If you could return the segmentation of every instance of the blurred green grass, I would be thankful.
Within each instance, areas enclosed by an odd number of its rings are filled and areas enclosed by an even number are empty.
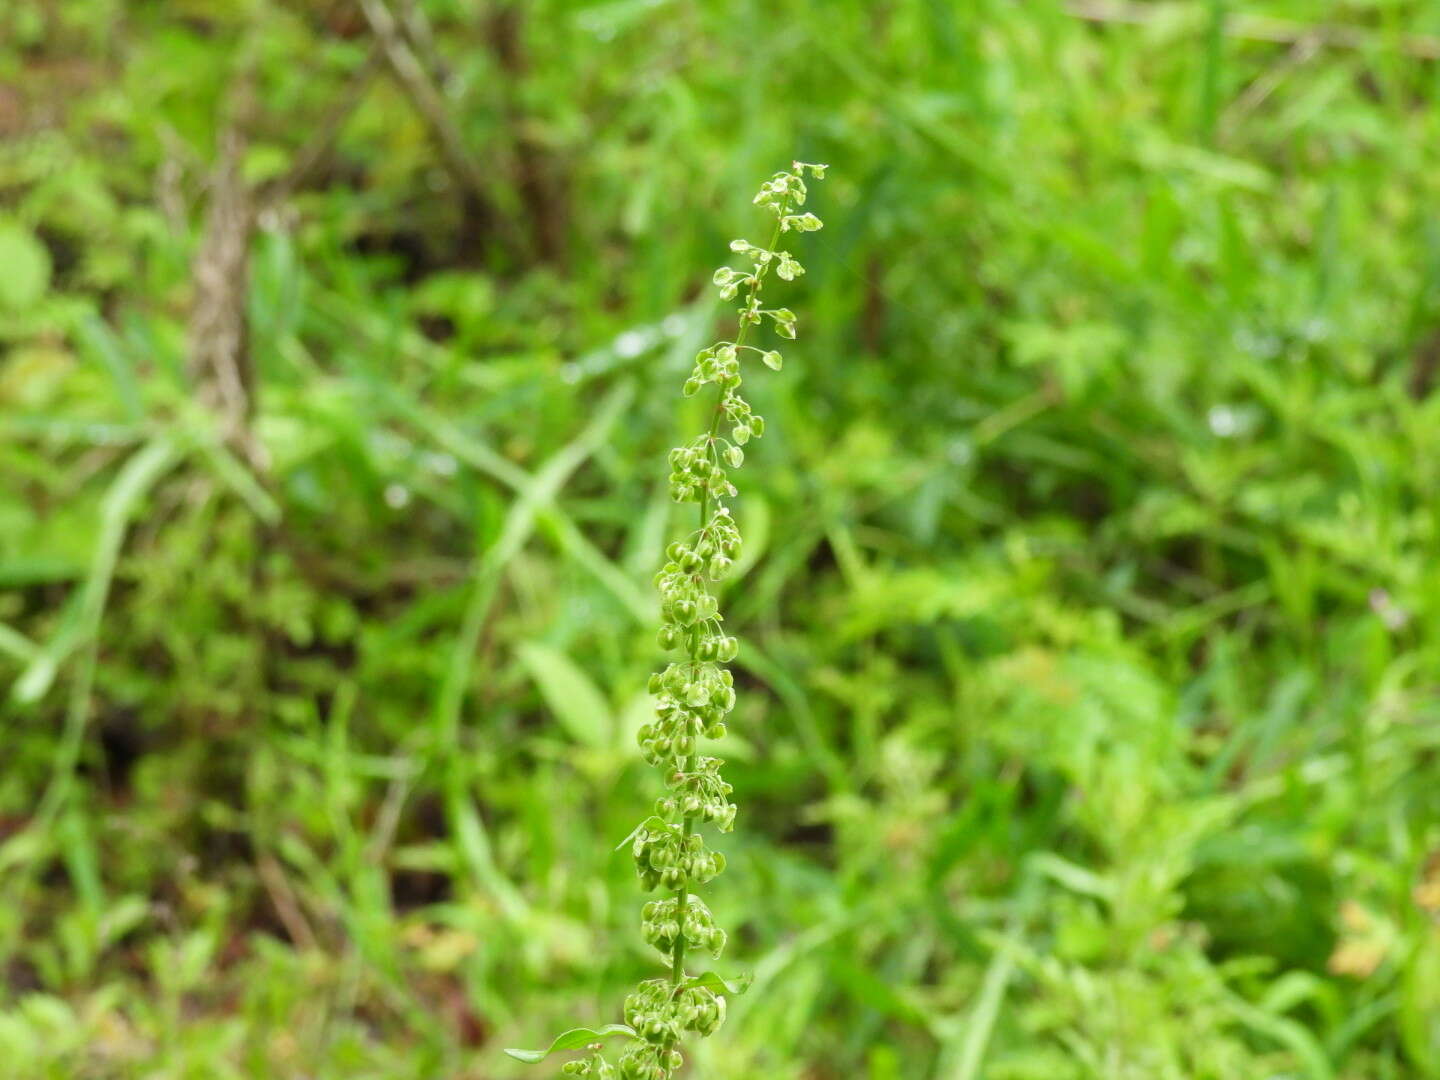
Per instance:
[[[796,303],[803,331],[783,374],[752,381],[767,426],[738,508],[748,547],[725,604],[743,641],[730,768],[742,815],[711,905],[734,934],[726,963],[757,981],[695,1058],[696,1077],[1020,1080],[1285,1077],[1354,1080],[1440,1076],[1440,796],[1436,697],[1440,316],[1435,4],[1397,0],[1063,4],[1052,2],[392,2],[429,31],[410,36],[482,178],[462,194],[421,112],[379,62],[312,172],[259,215],[244,306],[255,373],[252,462],[199,403],[185,331],[221,127],[250,71],[243,180],[264,196],[321,142],[374,45],[350,3],[52,1],[0,11],[0,647],[6,763],[0,778],[0,1052],[16,1077],[522,1077],[499,1047],[540,1044],[573,1019],[614,1020],[625,987],[648,970],[633,872],[615,847],[656,795],[632,745],[654,656],[650,577],[669,532],[662,455],[688,423],[672,413],[675,388],[720,314],[700,290],[731,237],[751,230],[753,183],[793,157],[832,164]]]

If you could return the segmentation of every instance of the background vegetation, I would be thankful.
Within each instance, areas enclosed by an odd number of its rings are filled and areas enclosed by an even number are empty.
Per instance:
[[[758,977],[692,1071],[717,1080],[1417,1079],[1440,1076],[1440,576],[1440,218],[1440,8],[1423,0],[1104,3],[563,0],[36,0],[0,10],[0,940],[0,1070],[13,1077],[521,1077],[500,1046],[541,1044],[574,1016],[613,1021],[625,987],[654,968],[637,931],[635,873],[616,845],[656,794],[629,735],[645,718],[656,609],[648,581],[670,530],[663,453],[695,420],[674,414],[675,388],[723,315],[702,286],[731,237],[754,232],[753,186],[792,157],[831,163],[795,304],[805,328],[783,372],[747,386],[770,421],[739,502],[746,560],[724,603],[742,639],[728,775],[743,813],[711,905],[733,933],[727,966]]]

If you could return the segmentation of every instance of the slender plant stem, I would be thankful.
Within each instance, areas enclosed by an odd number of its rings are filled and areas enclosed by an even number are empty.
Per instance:
[[[676,893],[676,910],[681,932],[677,935],[672,949],[671,986],[678,987],[685,978],[684,965],[687,943],[684,928],[689,896],[687,883],[682,883]],[[717,389],[717,399],[706,441],[707,454],[713,456],[726,392],[723,387]],[[769,263],[762,263],[756,268],[754,281],[747,293],[747,306],[760,289],[763,279],[769,268]],[[702,492],[699,508],[699,528],[703,532],[707,525],[709,513],[709,487]],[[781,223],[789,208],[787,199],[779,214],[767,248],[774,251],[782,232]],[[687,842],[694,829],[695,816],[686,814],[683,818],[683,842]],[[742,346],[750,324],[748,319],[741,319],[735,343],[737,350]],[[689,758],[678,763],[682,771],[688,768]],[[693,651],[690,656],[691,664],[698,664],[698,657]]]

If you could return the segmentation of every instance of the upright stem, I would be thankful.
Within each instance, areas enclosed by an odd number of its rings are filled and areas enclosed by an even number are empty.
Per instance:
[[[687,882],[682,882],[676,893],[676,912],[680,931],[676,936],[672,950],[671,985],[678,986],[684,979],[684,963],[687,946],[685,924],[689,895]],[[713,456],[717,433],[724,410],[726,389],[720,385],[706,441],[706,453]],[[753,282],[747,294],[747,309],[751,299],[759,292],[763,278],[769,269],[769,263],[759,263],[756,268]],[[710,493],[708,483],[702,491],[699,510],[699,526],[702,531],[706,528],[709,516]],[[781,234],[781,223],[788,208],[788,204],[782,204],[767,250],[774,251]],[[683,843],[687,843],[694,830],[695,817],[683,815]],[[742,345],[750,324],[748,320],[741,320],[735,343],[737,350]],[[689,767],[689,757],[677,762],[681,772]],[[699,663],[697,655],[692,652],[690,658],[692,665]]]

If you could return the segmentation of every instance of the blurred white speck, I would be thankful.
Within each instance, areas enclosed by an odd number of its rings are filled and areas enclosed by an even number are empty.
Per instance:
[[[581,370],[580,365],[572,362],[568,362],[563,364],[560,370],[560,377],[565,383],[573,385],[579,381],[581,377]]]
[[[1407,611],[1395,604],[1385,589],[1376,587],[1369,594],[1369,602],[1372,609],[1380,618],[1386,628],[1393,632],[1404,628],[1410,619]]]
[[[1234,408],[1224,405],[1218,405],[1210,408],[1207,415],[1208,424],[1213,434],[1222,438],[1232,437],[1240,431],[1241,425],[1240,418]]]
[[[685,329],[687,324],[685,318],[677,313],[673,313],[662,319],[661,328],[664,334],[671,338],[679,337]]]
[[[454,476],[458,469],[458,464],[455,458],[447,453],[432,453],[425,456],[425,464],[430,470],[438,475],[447,477]]]
[[[617,337],[614,344],[614,351],[621,358],[630,359],[640,355],[646,349],[650,342],[649,335],[637,330],[624,331]]]
[[[396,510],[404,508],[411,501],[411,492],[404,486],[397,483],[392,483],[385,488],[384,495],[384,500],[389,507]]]
[[[974,457],[973,445],[968,438],[960,437],[951,441],[947,449],[947,456],[952,465],[963,466],[970,464]]]

